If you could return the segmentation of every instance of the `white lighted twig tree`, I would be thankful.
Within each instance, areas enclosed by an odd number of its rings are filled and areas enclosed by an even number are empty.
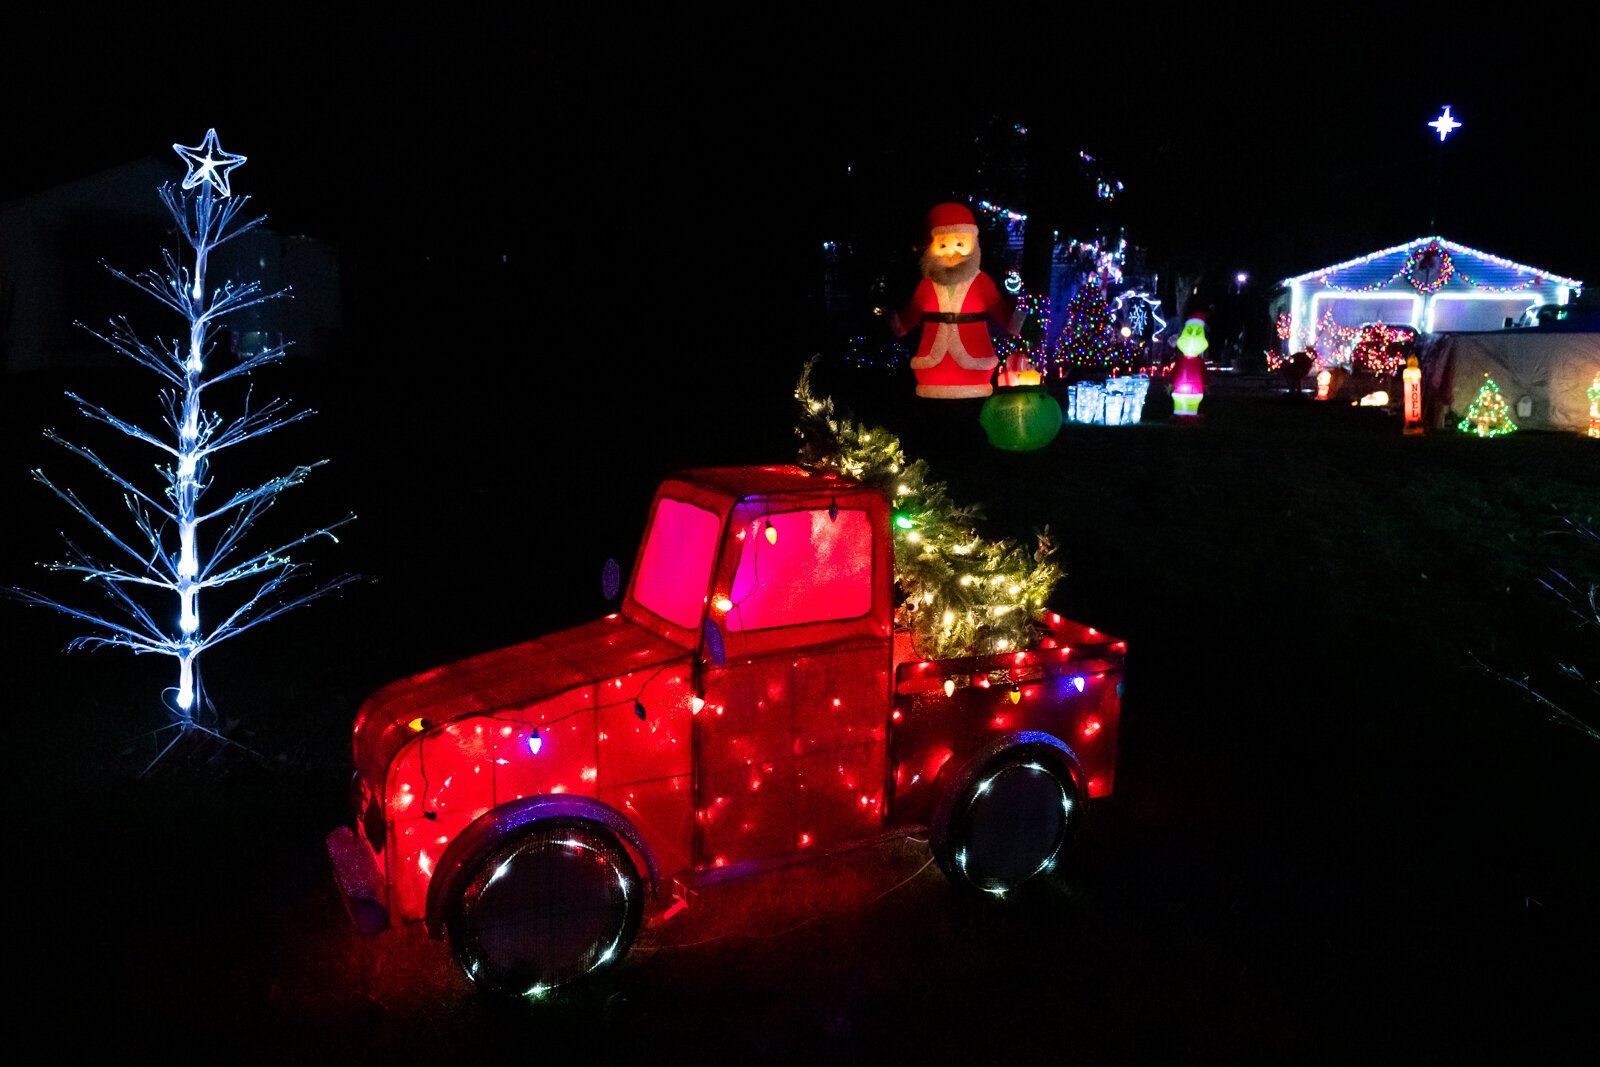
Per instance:
[[[265,217],[239,221],[248,198],[232,196],[228,174],[247,158],[223,151],[211,129],[199,147],[173,146],[189,167],[180,189],[165,183],[158,192],[193,256],[163,251],[164,268],[130,275],[107,265],[107,269],[184,318],[188,328],[182,336],[149,343],[141,339],[123,316],[111,321],[107,332],[89,331],[115,350],[161,377],[162,430],[147,429],[71,392],[83,416],[117,430],[160,453],[152,491],[116,470],[95,451],[46,430],[46,436],[92,465],[119,489],[128,515],[115,526],[97,515],[79,494],[36,469],[33,476],[85,519],[109,546],[107,556],[94,555],[63,533],[68,558],[45,567],[78,575],[103,593],[110,606],[76,607],[43,592],[13,588],[12,595],[88,623],[95,632],[73,639],[68,649],[110,646],[177,659],[177,685],[162,691],[176,727],[211,731],[216,714],[200,683],[199,658],[204,651],[353,580],[349,575],[306,589],[297,581],[307,565],[292,559],[289,552],[350,522],[354,515],[260,552],[246,548],[245,537],[285,490],[303,482],[321,460],[216,500],[207,498],[213,462],[219,453],[313,414],[277,398],[257,406],[247,389],[241,413],[231,418],[207,407],[210,388],[283,359],[286,343],[240,356],[224,369],[214,372],[223,317],[289,294],[288,289],[264,293],[259,282],[209,281],[209,257],[220,245],[259,226]],[[238,600],[214,622],[202,621],[201,594],[243,581]]]

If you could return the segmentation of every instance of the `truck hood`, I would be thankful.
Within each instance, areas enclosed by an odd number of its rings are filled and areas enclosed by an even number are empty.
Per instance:
[[[583,686],[587,686],[689,655],[690,651],[615,613],[597,621],[439,667],[389,684],[369,697],[358,712],[354,730],[354,763],[359,775],[374,788],[380,788],[394,755],[420,730],[463,717],[525,706]]]

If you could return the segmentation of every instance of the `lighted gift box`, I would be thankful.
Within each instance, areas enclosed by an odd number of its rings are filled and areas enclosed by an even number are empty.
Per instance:
[[[1115,377],[1102,381],[1088,381],[1076,383],[1068,388],[1067,421],[1099,425],[1127,425],[1140,421],[1149,384],[1149,377],[1141,375]]]

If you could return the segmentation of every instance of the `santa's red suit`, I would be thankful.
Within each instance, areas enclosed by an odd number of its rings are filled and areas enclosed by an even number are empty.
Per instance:
[[[990,319],[1012,333],[1017,333],[1012,303],[1003,297],[991,278],[980,270],[966,280],[944,285],[924,277],[895,322],[895,334],[902,337],[919,324],[923,327],[920,343],[911,363],[917,382],[916,395],[935,398],[985,397],[992,393],[991,377],[998,362],[990,340],[987,323]],[[931,236],[953,231],[970,233],[976,242],[977,227],[970,211],[963,204],[941,204],[928,215]]]

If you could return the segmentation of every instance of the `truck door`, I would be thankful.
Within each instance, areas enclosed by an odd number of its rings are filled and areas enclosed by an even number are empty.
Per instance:
[[[882,825],[886,725],[890,696],[890,633],[885,544],[887,519],[876,496],[808,508],[770,500],[742,502],[734,511],[711,612],[724,637],[725,665],[705,667],[705,704],[697,718],[697,824],[700,867],[715,867],[827,846],[871,834]]]

